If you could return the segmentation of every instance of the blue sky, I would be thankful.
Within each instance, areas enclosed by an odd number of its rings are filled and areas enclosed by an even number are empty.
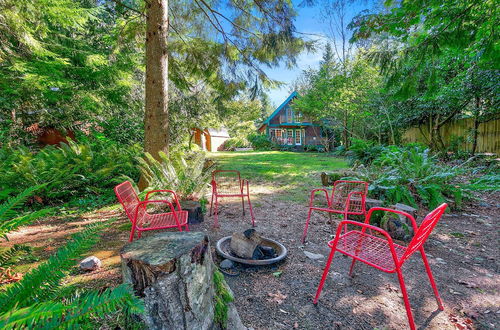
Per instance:
[[[263,68],[270,78],[286,83],[280,88],[270,90],[268,93],[275,107],[279,106],[289,95],[290,83],[294,81],[300,74],[304,70],[310,67],[317,68],[322,57],[323,49],[327,36],[327,23],[320,18],[321,5],[320,4],[313,7],[299,8],[298,5],[303,0],[294,0],[293,2],[298,13],[295,23],[298,32],[307,33],[324,36],[323,37],[307,36],[302,36],[314,40],[318,40],[318,49],[316,53],[311,53],[303,52],[297,59],[297,66],[291,70],[283,66],[275,68]],[[367,1],[358,1],[348,7],[347,16],[348,22],[361,11],[370,7],[379,2],[376,0],[369,0]]]

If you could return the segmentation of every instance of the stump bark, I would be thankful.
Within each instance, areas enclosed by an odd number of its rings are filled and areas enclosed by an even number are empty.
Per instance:
[[[132,284],[136,294],[144,299],[146,312],[143,318],[149,329],[212,329],[218,327],[214,322],[214,293],[213,274],[214,268],[210,251],[208,237],[201,232],[164,232],[140,239],[126,245],[121,252],[124,282]]]
[[[181,207],[183,210],[188,211],[188,224],[198,224],[204,221],[204,216],[202,210],[201,203],[197,201],[183,200],[185,201],[180,201]]]

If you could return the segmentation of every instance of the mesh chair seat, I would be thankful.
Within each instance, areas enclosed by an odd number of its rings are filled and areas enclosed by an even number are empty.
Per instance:
[[[359,260],[386,272],[395,272],[396,266],[387,239],[385,239],[370,235],[356,230],[348,232],[340,237],[337,247],[337,251],[350,256],[355,257]],[[397,244],[393,244],[398,260],[402,257],[406,250],[406,247]],[[333,247],[334,239],[327,244],[331,247]]]

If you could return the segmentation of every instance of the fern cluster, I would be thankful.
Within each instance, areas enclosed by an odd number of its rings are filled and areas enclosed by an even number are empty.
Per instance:
[[[463,189],[452,182],[459,173],[458,169],[440,164],[435,156],[431,155],[429,150],[419,145],[410,145],[405,147],[391,146],[376,146],[371,143],[362,143],[362,141],[355,141],[352,146],[356,146],[349,156],[356,162],[360,162],[364,165],[359,167],[357,178],[370,182],[370,196],[384,200],[388,204],[404,203],[415,206],[421,204],[429,208],[433,208],[444,202],[450,203],[456,207],[460,206],[463,196]]]
[[[138,158],[139,164],[141,171],[149,185],[149,189],[169,189],[175,191],[180,199],[187,199],[200,198],[207,188],[211,178],[211,172],[215,169],[215,165],[205,166],[205,157],[204,153],[193,153],[186,157],[179,151],[177,152],[173,151],[168,156],[162,152],[158,153],[162,161],[155,160],[149,153],[145,153],[145,159]]]
[[[102,317],[111,312],[121,309],[128,313],[140,313],[143,309],[141,301],[135,297],[128,286],[123,285],[113,289],[108,289],[103,292],[95,290],[81,294],[77,293],[68,298],[60,299],[62,290],[67,294],[61,286],[62,281],[74,266],[76,261],[82,254],[90,249],[99,239],[98,233],[108,227],[112,220],[88,225],[81,231],[73,235],[70,241],[47,260],[36,268],[25,274],[22,280],[7,287],[0,295],[0,328],[37,327],[42,325],[50,329],[61,327],[74,327],[82,322],[86,322],[91,317]]]
[[[71,141],[67,144],[62,144],[58,147],[48,146],[35,153],[26,147],[11,148],[6,146],[0,149],[0,190],[6,190],[10,194],[16,194],[29,187],[44,184],[43,188],[38,190],[37,194],[44,203],[51,202],[63,202],[88,196],[112,196],[112,186],[119,181],[122,174],[136,179],[139,174],[135,160],[140,151],[140,146],[126,148],[111,141],[95,139],[91,141],[79,143]],[[0,199],[6,197],[4,192]]]

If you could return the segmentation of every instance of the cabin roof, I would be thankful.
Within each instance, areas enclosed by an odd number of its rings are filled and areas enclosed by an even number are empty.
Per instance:
[[[269,124],[270,120],[274,117],[288,104],[293,100],[293,98],[298,96],[298,94],[295,90],[294,92],[292,92],[288,98],[277,108],[276,109],[263,123],[264,124]]]

